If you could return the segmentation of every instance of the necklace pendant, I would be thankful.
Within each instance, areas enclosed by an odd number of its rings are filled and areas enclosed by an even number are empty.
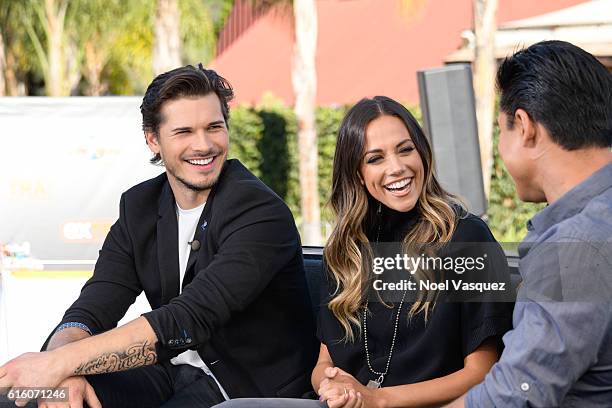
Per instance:
[[[370,380],[367,385],[367,388],[376,389],[380,388],[384,379],[385,374],[383,373],[375,380]]]

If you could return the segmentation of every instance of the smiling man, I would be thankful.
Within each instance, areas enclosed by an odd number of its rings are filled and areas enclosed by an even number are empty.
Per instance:
[[[48,340],[44,352],[25,354],[0,367],[0,391],[25,387],[69,387],[71,406],[81,406],[84,399],[89,406],[122,407],[209,407],[228,398],[262,396],[299,397],[310,389],[309,378],[317,353],[310,303],[304,274],[300,240],[291,213],[281,199],[236,160],[227,160],[229,141],[229,101],[234,93],[226,80],[201,66],[179,68],[156,77],[147,89],[141,108],[146,142],[154,155],[150,162],[164,164],[166,172],[123,193],[120,204],[120,216],[104,242],[93,275]],[[153,310],[122,327],[115,327],[133,301],[144,290]],[[17,399],[18,406],[26,403],[26,399]]]
[[[499,362],[493,366],[483,382],[470,390],[465,397],[453,403],[450,407],[609,407],[612,399],[612,228],[612,74],[591,54],[567,42],[545,41],[531,46],[505,59],[498,70],[497,81],[501,94],[499,121],[500,135],[499,152],[516,185],[518,197],[527,202],[545,202],[549,204],[527,223],[527,235],[519,247],[521,283],[513,316],[513,329],[503,337],[505,348]]]

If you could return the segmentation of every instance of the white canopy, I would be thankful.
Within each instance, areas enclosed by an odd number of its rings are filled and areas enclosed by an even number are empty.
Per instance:
[[[612,0],[593,0],[575,6],[549,13],[524,19],[512,21],[501,25],[495,35],[495,54],[498,59],[504,58],[517,50],[543,40],[562,40],[570,42],[584,49],[597,57],[608,67],[612,69]],[[472,30],[466,30],[462,35],[465,41],[464,46],[446,58],[447,63],[472,61],[474,57],[474,34]]]

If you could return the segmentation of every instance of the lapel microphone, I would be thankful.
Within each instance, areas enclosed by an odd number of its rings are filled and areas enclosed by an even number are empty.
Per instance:
[[[188,243],[190,246],[192,251],[197,251],[199,250],[201,246],[201,242],[197,239],[193,238],[195,239],[193,241],[189,241]],[[204,220],[201,226],[202,231],[205,231],[207,227],[208,223],[206,220]]]
[[[200,249],[201,245],[200,241],[196,239],[187,243],[191,246],[191,250],[193,251],[197,251]]]

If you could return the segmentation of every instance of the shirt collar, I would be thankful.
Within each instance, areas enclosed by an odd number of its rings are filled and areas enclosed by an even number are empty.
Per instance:
[[[540,234],[556,224],[579,213],[591,200],[612,186],[612,164],[608,164],[594,173],[585,180],[563,195],[552,204],[546,207],[536,214],[527,224],[528,230]]]

